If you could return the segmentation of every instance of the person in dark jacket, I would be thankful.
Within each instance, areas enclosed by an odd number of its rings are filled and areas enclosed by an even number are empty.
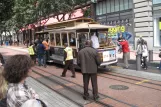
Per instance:
[[[97,77],[98,66],[101,64],[101,61],[99,57],[98,53],[96,49],[92,48],[92,42],[91,40],[87,40],[85,45],[86,45],[84,49],[80,50],[80,52],[78,54],[78,63],[77,61],[78,65],[82,68],[81,69],[83,76],[84,90],[84,94],[83,98],[86,100],[87,100],[89,96],[88,89],[89,81],[91,77],[92,86],[93,90],[93,94],[94,100],[97,100],[99,98],[98,93]]]
[[[42,66],[47,67],[45,66],[44,65],[44,57],[45,53],[44,55],[45,51],[45,47],[42,43],[42,41],[39,41],[39,44],[37,46],[37,54],[39,66]]]

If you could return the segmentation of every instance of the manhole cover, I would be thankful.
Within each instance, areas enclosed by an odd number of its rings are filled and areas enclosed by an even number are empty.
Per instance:
[[[122,85],[112,85],[108,87],[115,90],[125,90],[129,89],[129,87]]]

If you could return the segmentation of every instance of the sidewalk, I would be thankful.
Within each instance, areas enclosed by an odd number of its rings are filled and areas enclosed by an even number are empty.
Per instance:
[[[48,107],[78,107],[78,106],[74,104],[74,103],[63,97],[57,93],[41,84],[41,83],[38,82],[34,79],[30,77],[28,77],[26,81],[28,85],[34,89],[37,93],[38,94],[40,99],[44,101],[46,103]]]
[[[28,50],[26,46],[22,45],[23,46],[19,45],[21,46],[1,46],[2,48],[6,48],[14,50],[21,51],[27,53],[28,53]]]
[[[153,61],[151,62],[158,63],[159,63],[161,59],[159,56],[159,51],[154,51],[153,54]],[[133,51],[131,51],[130,54],[130,60],[136,60],[136,53]],[[119,54],[117,54],[118,59],[122,59],[123,55],[123,53]]]

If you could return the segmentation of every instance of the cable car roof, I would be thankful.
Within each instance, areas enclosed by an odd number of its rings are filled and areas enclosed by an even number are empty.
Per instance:
[[[96,23],[82,23],[80,24],[79,24],[73,27],[68,27],[61,29],[64,30],[68,30],[66,31],[71,30],[81,30],[85,29],[98,30],[107,30],[105,29],[109,30],[107,29],[112,28],[116,26],[111,26],[103,25]]]

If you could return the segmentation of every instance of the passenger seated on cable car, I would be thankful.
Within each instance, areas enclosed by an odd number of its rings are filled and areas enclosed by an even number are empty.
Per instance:
[[[112,40],[112,38],[108,38],[107,41],[106,45],[109,46],[115,46],[115,45]]]

